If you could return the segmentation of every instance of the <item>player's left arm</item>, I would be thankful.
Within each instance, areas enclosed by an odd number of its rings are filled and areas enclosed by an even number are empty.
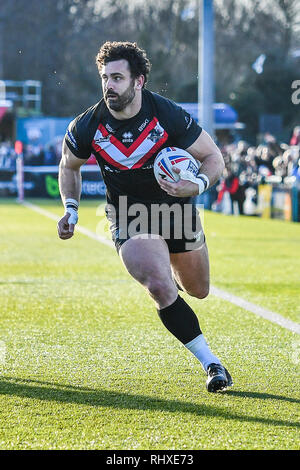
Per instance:
[[[225,166],[223,157],[219,149],[207,132],[202,129],[202,132],[195,142],[186,149],[193,157],[201,162],[201,168],[197,179],[199,182],[198,184],[184,179],[180,179],[179,182],[173,183],[160,179],[160,186],[169,194],[178,197],[187,197],[199,195],[199,194],[213,185],[219,180],[223,172]],[[180,175],[180,170],[174,166],[173,170]],[[202,187],[202,182],[204,183]]]
[[[225,166],[223,157],[221,152],[208,133],[203,129],[200,135],[192,145],[186,149],[193,157],[201,162],[201,166],[200,173],[206,175],[209,181],[209,186],[213,185],[219,180],[222,175]]]

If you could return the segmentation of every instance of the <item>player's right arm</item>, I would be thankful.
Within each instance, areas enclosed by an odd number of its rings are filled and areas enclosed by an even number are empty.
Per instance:
[[[78,209],[81,191],[81,176],[80,167],[88,160],[79,158],[72,153],[64,140],[63,144],[61,161],[59,167],[59,187],[62,201],[65,208],[65,213],[58,223],[58,234],[61,239],[65,240],[71,238],[74,233],[74,228],[78,218],[77,211]]]

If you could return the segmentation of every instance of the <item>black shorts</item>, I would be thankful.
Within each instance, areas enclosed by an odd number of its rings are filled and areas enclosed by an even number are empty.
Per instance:
[[[118,252],[123,244],[129,239],[135,236],[149,238],[149,234],[153,235],[160,238],[161,237],[166,241],[170,253],[178,253],[192,251],[201,247],[205,242],[205,236],[203,231],[199,214],[195,204],[186,204],[179,210],[169,210],[167,204],[165,212],[151,212],[151,207],[149,206],[147,215],[142,218],[140,213],[137,215],[128,215],[124,216],[112,214],[107,205],[105,209],[106,216],[110,224],[110,230],[112,235],[112,239]]]

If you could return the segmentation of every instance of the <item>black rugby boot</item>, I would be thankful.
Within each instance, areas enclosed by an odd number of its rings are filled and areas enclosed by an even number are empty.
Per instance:
[[[225,368],[220,364],[211,363],[208,367],[207,372],[208,377],[206,383],[206,387],[208,391],[214,393],[226,389],[228,386],[232,386],[233,384],[232,378],[226,368]]]

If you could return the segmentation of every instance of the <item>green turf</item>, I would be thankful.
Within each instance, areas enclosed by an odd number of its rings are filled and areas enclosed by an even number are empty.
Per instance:
[[[0,295],[1,317],[0,344],[0,449],[299,449],[299,375],[300,345],[299,336],[211,295],[203,301],[184,296],[198,314],[202,328],[211,346],[232,373],[236,385],[224,394],[208,394],[205,389],[205,376],[196,360],[162,326],[150,299],[142,288],[128,276],[114,250],[78,233],[72,240],[62,241],[57,238],[55,222],[9,200],[0,200]],[[214,285],[273,310],[294,321],[299,320],[299,251],[300,225],[278,221],[205,213],[205,227],[211,259],[211,278]],[[97,202],[81,202],[80,224],[94,231],[101,217],[96,215]],[[59,201],[33,201],[57,215],[62,213]]]

